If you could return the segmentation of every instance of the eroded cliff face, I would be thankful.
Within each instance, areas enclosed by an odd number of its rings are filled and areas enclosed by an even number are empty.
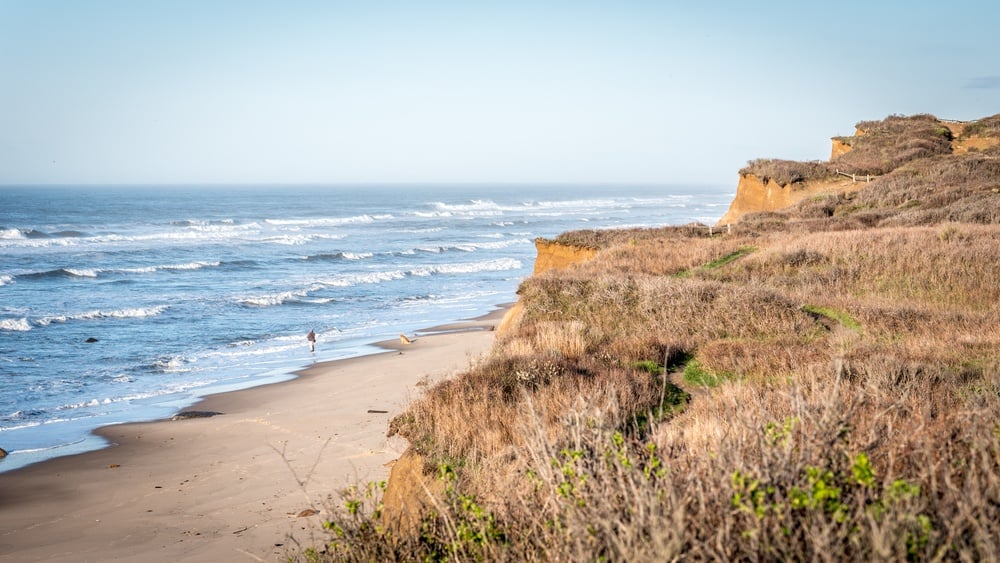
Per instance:
[[[539,238],[535,239],[536,257],[533,273],[536,275],[546,271],[560,269],[584,262],[593,258],[597,254],[597,249],[569,246]]]
[[[842,155],[852,150],[852,146],[849,144],[840,140],[836,138],[831,139],[832,143],[831,153],[830,160],[833,160]]]
[[[421,517],[443,499],[445,486],[444,481],[437,479],[433,472],[426,470],[424,458],[415,452],[413,448],[409,448],[392,466],[383,499],[382,522],[398,536],[403,537],[418,533]]]
[[[736,195],[725,215],[718,221],[717,225],[726,225],[738,222],[739,218],[748,213],[774,211],[793,205],[813,196],[830,193],[842,193],[859,189],[863,184],[847,179],[837,178],[826,181],[816,181],[798,182],[782,186],[775,182],[762,179],[752,174],[741,174]],[[852,150],[852,146],[838,138],[832,138],[831,161]],[[866,134],[862,129],[855,129],[855,137]]]
[[[977,135],[972,135],[963,138],[959,138],[964,131],[967,124],[966,122],[949,121],[941,121],[942,124],[949,129],[953,137],[952,148],[953,154],[963,154],[972,151],[982,151],[998,145],[1000,145],[1000,139],[993,137],[985,137]]]
[[[738,222],[739,218],[748,213],[778,210],[795,204],[808,198],[822,194],[839,193],[859,189],[864,183],[854,183],[849,179],[839,180],[798,182],[781,186],[776,182],[763,180],[752,174],[740,175],[736,194],[726,214],[719,220],[718,225],[725,225]]]

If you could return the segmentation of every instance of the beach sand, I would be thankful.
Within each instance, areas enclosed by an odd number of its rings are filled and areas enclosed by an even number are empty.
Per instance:
[[[299,544],[306,546],[321,542],[324,509],[339,501],[336,493],[350,484],[386,480],[392,463],[409,445],[400,438],[386,439],[387,423],[428,385],[465,369],[492,346],[494,334],[490,329],[504,312],[500,310],[481,319],[428,329],[412,345],[396,341],[381,343],[389,351],[364,357],[317,364],[300,372],[296,380],[210,396],[187,410],[223,412],[217,416],[110,426],[97,431],[115,445],[98,451],[56,459],[0,475],[0,561],[281,561]],[[319,510],[319,515],[298,516],[307,509]]]

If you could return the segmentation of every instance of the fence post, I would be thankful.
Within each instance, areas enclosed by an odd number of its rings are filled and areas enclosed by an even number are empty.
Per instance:
[[[713,235],[713,228],[710,224],[709,228],[709,232],[711,238]]]
[[[732,234],[732,224],[728,224],[727,227],[727,232],[728,234]]]

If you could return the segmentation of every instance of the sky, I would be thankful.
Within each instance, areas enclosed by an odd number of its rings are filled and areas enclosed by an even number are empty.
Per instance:
[[[418,183],[555,183],[736,184],[738,170],[753,158],[828,159],[831,136],[852,134],[857,121],[928,112],[944,119],[970,120],[1000,113],[1000,4],[994,0],[790,2],[700,1],[494,1],[0,0],[0,185],[63,184]]]

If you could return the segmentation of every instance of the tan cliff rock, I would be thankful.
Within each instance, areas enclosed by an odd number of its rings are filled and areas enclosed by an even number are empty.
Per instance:
[[[853,147],[847,142],[843,141],[839,138],[831,138],[832,144],[830,160],[833,160],[842,155],[852,150]]]
[[[540,238],[534,240],[536,248],[536,257],[533,274],[537,275],[545,271],[563,269],[592,259],[597,254],[597,249],[572,246],[566,245]]]
[[[445,492],[445,483],[425,467],[425,459],[410,447],[393,464],[382,500],[383,506],[381,516],[382,521],[398,538],[418,532],[422,515],[434,509],[435,505],[443,500]]]
[[[948,128],[951,133],[953,138],[952,149],[953,154],[963,154],[972,151],[982,151],[998,145],[1000,145],[1000,138],[992,137],[985,137],[978,135],[972,135],[962,138],[960,138],[969,122],[955,121],[941,121],[941,124]]]
[[[865,182],[854,182],[848,178],[814,181],[797,182],[782,186],[775,181],[763,180],[752,174],[740,175],[736,194],[725,215],[718,221],[718,225],[737,223],[742,216],[748,213],[777,210],[788,207],[809,198],[824,194],[843,193],[860,189]]]

